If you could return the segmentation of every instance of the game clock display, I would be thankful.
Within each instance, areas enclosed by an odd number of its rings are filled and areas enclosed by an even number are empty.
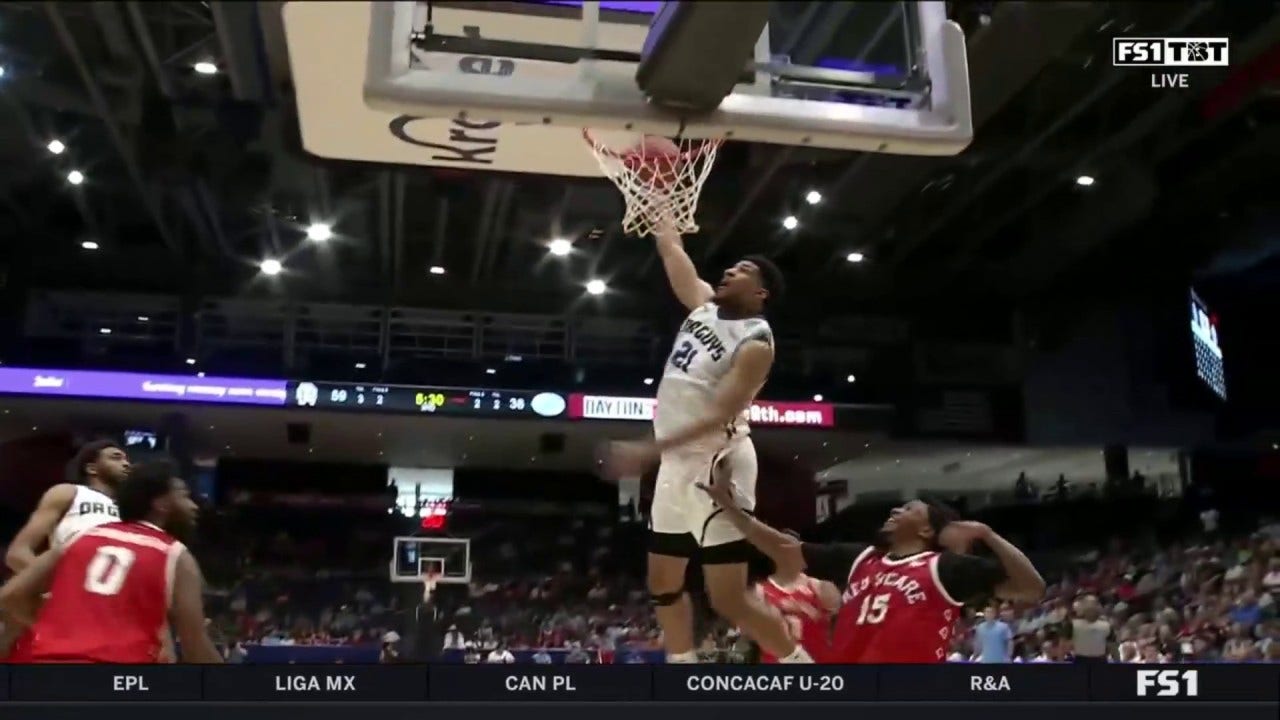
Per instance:
[[[563,416],[568,408],[566,398],[558,393],[538,391],[504,390],[389,385],[366,383],[334,383],[302,381],[290,383],[288,389],[289,406],[307,408],[466,417],[555,418]]]

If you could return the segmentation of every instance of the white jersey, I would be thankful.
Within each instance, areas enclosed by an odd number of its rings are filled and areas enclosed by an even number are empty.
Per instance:
[[[659,438],[669,435],[696,419],[709,408],[719,383],[728,373],[738,350],[745,341],[757,340],[773,345],[773,336],[768,322],[760,316],[738,319],[720,318],[717,304],[709,302],[692,311],[681,325],[664,369],[657,393],[657,405],[654,421],[655,435]],[[732,434],[747,433],[746,410],[727,430]]]
[[[119,522],[119,512],[113,499],[102,493],[85,486],[77,486],[76,493],[69,508],[52,533],[50,539],[50,546],[54,548],[63,547],[74,538],[85,531],[105,524]]]

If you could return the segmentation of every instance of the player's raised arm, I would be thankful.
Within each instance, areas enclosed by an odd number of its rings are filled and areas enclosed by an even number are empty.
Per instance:
[[[183,550],[176,563],[171,611],[171,623],[182,650],[182,658],[185,663],[204,664],[219,664],[224,661],[208,634],[202,599],[204,581],[198,564],[189,551]]]
[[[20,572],[29,565],[35,562],[40,550],[47,544],[50,536],[63,516],[67,513],[76,495],[76,486],[69,484],[58,484],[46,491],[32,515],[10,544],[5,557],[5,564],[15,572]]]
[[[710,285],[698,277],[694,264],[684,248],[682,236],[671,226],[659,228],[656,232],[656,245],[670,285],[677,298],[687,309],[692,310],[710,301],[714,293]]]
[[[8,616],[22,625],[31,625],[39,608],[43,594],[47,592],[58,560],[61,556],[61,550],[55,549],[44,553],[26,566],[0,588],[0,606]]]

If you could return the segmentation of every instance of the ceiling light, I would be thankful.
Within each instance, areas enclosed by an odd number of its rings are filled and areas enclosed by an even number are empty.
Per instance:
[[[99,330],[100,334],[104,335],[108,335],[112,332],[110,328],[104,327]]]
[[[66,178],[69,183],[77,186],[83,183],[85,179],[84,174],[78,170],[72,170],[67,174]]]
[[[643,383],[647,386],[652,385],[654,381],[653,378],[644,378]]]
[[[822,202],[823,196],[818,190],[810,190],[805,197],[806,202],[811,205],[816,205]]]
[[[198,73],[204,75],[212,75],[217,74],[218,68],[215,63],[208,61],[202,61],[194,64],[193,69]]]
[[[486,368],[485,373],[488,375],[495,375],[496,373],[496,369],[492,368]]]
[[[606,284],[601,280],[590,280],[586,286],[586,291],[592,295],[602,295],[606,290]]]
[[[197,377],[198,377],[202,378],[205,377],[205,372],[201,371],[199,372],[197,372]]]
[[[794,216],[788,216],[782,220],[782,224],[783,228],[787,230],[795,230],[798,226],[798,219]]]
[[[823,399],[823,395],[819,394],[815,394],[813,397],[813,401],[816,402],[822,402],[824,398]]]
[[[137,320],[144,323],[149,321],[151,319],[147,316],[143,315],[139,315],[138,317],[137,315]]]
[[[0,78],[4,77],[6,72],[5,66],[1,65],[0,66]]]
[[[441,266],[431,266],[429,269],[430,274],[437,275],[444,275],[446,272],[445,268]]]
[[[195,365],[197,361],[196,360],[195,358],[190,357],[185,360],[186,365]]]
[[[278,275],[282,270],[282,265],[280,261],[275,259],[266,259],[261,262],[260,269],[264,274],[271,276]]]
[[[1076,185],[1083,187],[1088,187],[1094,185],[1095,181],[1094,177],[1087,175],[1080,175],[1075,180]]]
[[[81,242],[82,249],[89,250],[98,250],[100,247],[99,243],[90,240],[86,240]]]
[[[548,250],[552,255],[564,257],[570,254],[572,250],[572,243],[565,239],[554,239],[548,245]]]
[[[355,368],[361,370],[366,369],[367,365],[363,362],[358,362],[356,363],[355,364]]]
[[[856,377],[851,374],[846,377],[846,382],[849,383],[853,383],[856,381]]]
[[[323,242],[329,240],[332,236],[332,229],[330,225],[323,223],[314,223],[307,227],[306,235],[308,239],[317,242]]]
[[[53,139],[46,146],[49,152],[55,155],[61,155],[66,149],[66,145],[57,139]]]
[[[865,257],[863,253],[857,252],[850,252],[846,257],[846,261],[852,263],[859,263],[864,261]]]

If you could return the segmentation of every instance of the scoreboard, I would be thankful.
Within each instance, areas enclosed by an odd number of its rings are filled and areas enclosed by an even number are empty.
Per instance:
[[[940,707],[965,717],[1025,719],[1030,714],[1088,713],[1092,719],[1205,717],[1224,709],[1240,720],[1280,718],[1280,665],[1007,665],[955,664],[928,666],[739,665],[452,665],[208,665],[124,666],[30,665],[0,666],[0,718],[71,718],[52,709],[94,704],[94,714],[110,715],[117,707],[130,718],[171,717],[176,710],[186,718],[225,717],[227,705],[235,705],[237,717],[260,718],[297,712],[305,705],[310,720],[349,717],[355,704],[377,706],[378,718],[421,718],[438,704],[484,715],[484,708],[499,708],[508,719],[512,710],[543,708],[561,718],[595,718],[606,712],[643,718],[660,711],[666,720],[705,720],[705,714],[724,712],[747,719],[777,719],[777,712],[840,713],[842,717],[893,718],[916,713],[936,719]]]

